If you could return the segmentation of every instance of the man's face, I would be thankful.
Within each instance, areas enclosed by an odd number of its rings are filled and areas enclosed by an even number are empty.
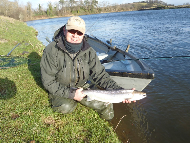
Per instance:
[[[77,30],[72,29],[70,30],[66,30],[66,40],[71,43],[81,43],[83,39],[84,35],[83,33]]]

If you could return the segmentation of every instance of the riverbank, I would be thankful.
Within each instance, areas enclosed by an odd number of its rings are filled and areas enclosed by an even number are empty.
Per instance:
[[[186,8],[190,8],[190,5],[183,5],[179,6],[158,6],[146,8],[142,8],[137,11],[151,10],[157,10],[170,9],[177,9]]]
[[[37,20],[50,19],[57,18],[66,17],[70,17],[75,15],[66,15],[64,16],[50,16],[52,17],[46,16],[37,16],[32,18],[32,19],[25,21],[24,22]]]
[[[172,6],[155,6],[147,8],[142,8],[134,10],[134,11],[138,11],[151,10],[156,10],[171,9],[177,9],[186,8],[190,8],[190,5],[182,5],[176,6],[170,5]],[[36,20],[49,19],[58,18],[65,17],[69,17],[77,15],[79,16],[84,14],[74,14],[76,15],[70,14],[71,15],[67,14],[69,15],[59,16],[46,16],[44,15],[31,17],[33,18],[24,22]],[[113,13],[120,12],[124,12],[124,10],[120,10],[122,11],[118,11],[104,12],[100,12],[103,13]],[[99,13],[90,13],[93,14],[101,14]],[[83,15],[87,15],[89,14],[85,14]],[[127,10],[130,11],[132,10]]]
[[[11,56],[20,56],[28,58],[28,64],[23,64],[16,67],[0,70],[0,103],[1,107],[0,112],[0,142],[71,142],[120,142],[116,134],[107,121],[101,119],[97,113],[91,109],[78,104],[76,110],[71,114],[64,115],[53,112],[48,101],[48,94],[44,89],[41,82],[40,67],[40,61],[43,50],[45,47],[37,38],[37,31],[33,28],[28,26],[24,23],[10,18],[0,16],[0,45],[1,55],[7,55],[8,52],[19,43],[23,43],[15,49],[11,54]]]

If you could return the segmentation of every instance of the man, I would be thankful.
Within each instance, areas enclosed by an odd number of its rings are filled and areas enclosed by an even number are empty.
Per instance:
[[[93,83],[104,89],[109,88],[116,89],[120,89],[116,82],[111,79],[100,62],[96,54],[96,51],[91,47],[89,45],[84,37],[85,31],[85,24],[84,20],[77,16],[74,16],[69,19],[66,25],[62,27],[55,32],[53,40],[44,50],[40,65],[41,69],[42,82],[44,86],[48,91],[51,104],[54,111],[60,112],[64,114],[72,112],[76,107],[78,102],[95,110],[99,113],[102,118],[109,120],[114,117],[113,107],[112,103],[108,105],[103,102],[93,100],[89,102],[85,97],[82,91],[84,89],[82,88],[90,78]],[[131,102],[126,100],[124,103]]]

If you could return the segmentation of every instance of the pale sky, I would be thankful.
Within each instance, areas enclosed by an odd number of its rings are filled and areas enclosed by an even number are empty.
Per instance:
[[[45,7],[43,8],[47,7],[47,3],[51,1],[52,3],[60,1],[58,0],[18,0],[20,5],[22,2],[25,6],[26,5],[28,1],[29,2],[33,5],[31,6],[36,9],[40,3],[42,6],[43,7]],[[118,0],[97,0],[100,2],[98,3],[103,2],[108,2],[109,4],[113,4],[117,3],[118,4],[130,3],[142,1],[144,0],[120,0],[118,3]],[[167,4],[182,5],[185,3],[190,3],[190,0],[161,0],[163,1],[167,3]],[[9,1],[13,1],[15,0],[11,0]]]

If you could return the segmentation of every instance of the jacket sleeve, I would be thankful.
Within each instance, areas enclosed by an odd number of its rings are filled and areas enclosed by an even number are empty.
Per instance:
[[[90,65],[90,75],[96,84],[105,89],[111,88],[114,89],[122,89],[122,87],[118,86],[118,85],[114,80],[110,78],[109,74],[106,72],[104,67],[100,62],[97,55],[96,54],[96,53],[93,49],[91,55],[90,60],[91,58]]]
[[[62,85],[58,82],[56,80],[56,76],[55,76],[58,71],[58,67],[56,61],[56,52],[55,47],[53,51],[52,48],[53,50],[52,42],[51,44],[47,46],[44,50],[41,60],[40,64],[41,70],[41,75],[42,83],[47,91],[53,95],[54,96],[59,96],[67,98],[69,98],[73,99],[75,94],[75,91],[71,90],[67,87]]]

